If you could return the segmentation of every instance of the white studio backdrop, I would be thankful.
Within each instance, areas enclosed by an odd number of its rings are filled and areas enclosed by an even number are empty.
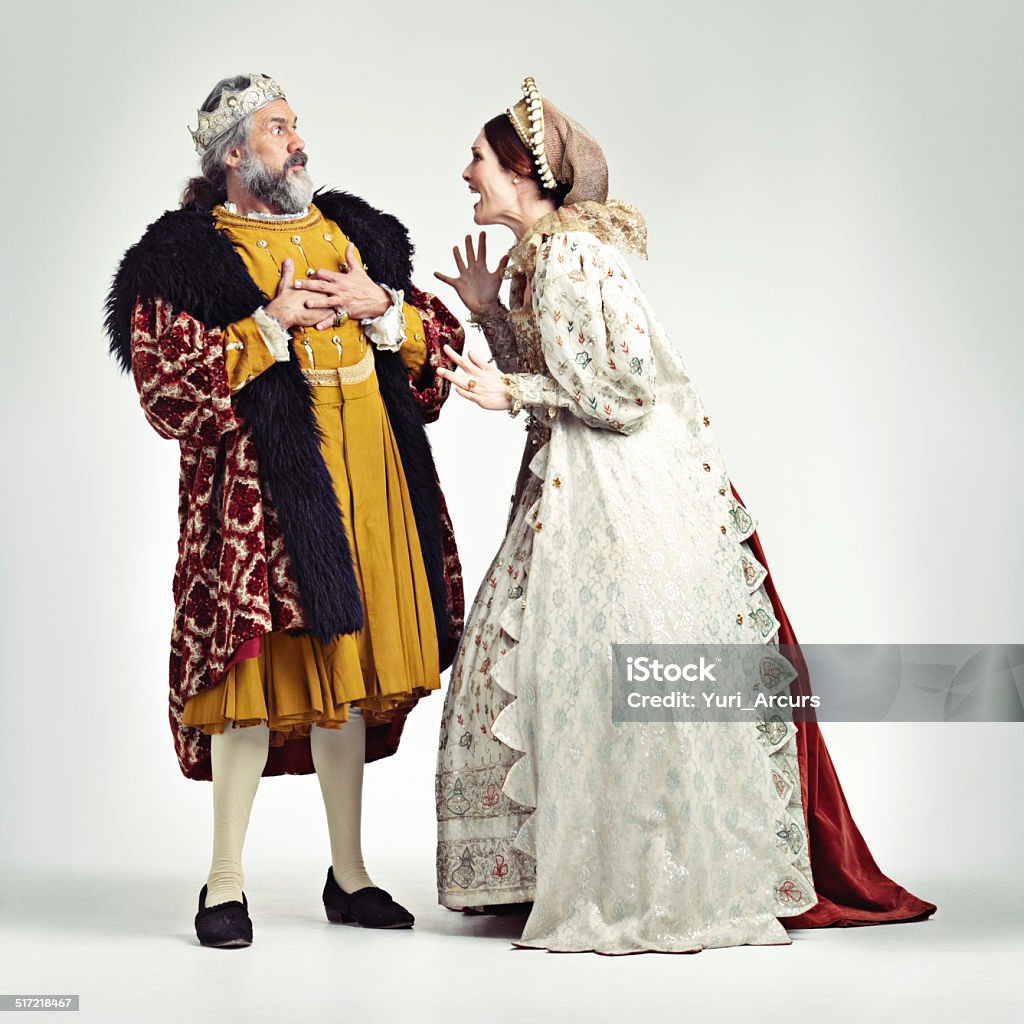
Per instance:
[[[6,868],[91,867],[205,878],[209,853],[209,787],[180,778],[166,720],[167,654],[176,535],[177,448],[147,427],[132,387],[105,354],[101,302],[120,255],[175,198],[197,163],[185,126],[219,77],[255,70],[276,76],[298,114],[315,181],[352,191],[402,218],[416,243],[416,279],[465,315],[453,293],[431,277],[472,225],[471,198],[459,176],[481,123],[516,100],[524,74],[604,144],[614,196],[636,204],[649,220],[651,261],[638,266],[641,280],[702,392],[735,483],[754,515],[784,605],[802,642],[1013,642],[1021,639],[1021,310],[1024,144],[1020,129],[1022,5],[1011,2],[660,2],[515,5],[313,2],[300,6],[182,2],[150,8],[122,1],[67,7],[43,3],[8,13],[3,294],[5,463],[0,864]],[[851,807],[883,869],[925,897],[919,877],[1007,871],[1021,837],[1015,784],[1024,768],[1018,726],[824,726]],[[521,422],[477,410],[454,395],[430,435],[457,533],[470,601],[500,540],[523,437]],[[441,694],[412,714],[399,756],[367,769],[367,864],[430,875],[433,868],[433,767]],[[318,788],[313,777],[266,780],[255,805],[246,870],[322,871],[329,857]],[[495,259],[513,240],[503,228],[488,231]]]

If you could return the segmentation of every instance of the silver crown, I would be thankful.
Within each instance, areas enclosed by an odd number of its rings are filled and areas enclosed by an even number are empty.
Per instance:
[[[221,95],[218,107],[212,112],[197,110],[197,127],[194,131],[189,129],[199,155],[202,156],[210,144],[253,111],[274,100],[286,98],[284,92],[276,81],[264,75],[251,73],[249,86],[243,90],[225,90]]]

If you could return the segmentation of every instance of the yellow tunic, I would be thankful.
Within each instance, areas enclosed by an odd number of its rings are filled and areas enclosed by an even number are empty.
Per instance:
[[[228,721],[240,726],[268,723],[273,746],[309,733],[312,724],[339,728],[347,719],[347,704],[360,707],[369,724],[379,723],[439,687],[438,647],[431,600],[407,483],[375,372],[362,382],[314,387],[315,415],[322,434],[321,451],[335,487],[364,608],[364,627],[359,633],[340,636],[326,647],[313,638],[276,632],[263,636],[260,656],[235,663],[218,685],[191,698],[184,708],[184,724],[219,734]],[[296,279],[319,268],[339,270],[349,239],[314,208],[303,218],[268,221],[247,219],[218,207],[214,210],[218,227],[227,233],[256,284],[269,297],[276,293],[283,259],[293,258]],[[292,355],[304,369],[327,370],[355,365],[366,355],[367,342],[359,322],[346,321],[340,328],[292,330]],[[229,385],[234,392],[272,365],[275,360],[251,316],[227,327],[223,338]],[[422,323],[417,310],[405,303],[406,338],[399,353],[407,368],[418,373],[427,359]]]

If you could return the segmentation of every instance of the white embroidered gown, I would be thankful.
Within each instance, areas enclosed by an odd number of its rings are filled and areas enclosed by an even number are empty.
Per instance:
[[[766,574],[745,543],[756,523],[731,494],[728,476],[700,398],[627,265],[622,250],[643,249],[643,222],[632,208],[614,202],[566,207],[540,222],[513,251],[512,314],[485,327],[495,360],[519,388],[532,421],[507,533],[470,610],[443,711],[436,781],[438,900],[450,909],[533,901],[519,945],[559,951],[695,951],[709,947],[790,942],[778,918],[800,914],[815,903],[802,810],[793,724],[766,730],[756,722],[612,723],[610,643],[776,643],[778,624],[761,583]],[[518,309],[529,277],[533,301]]]

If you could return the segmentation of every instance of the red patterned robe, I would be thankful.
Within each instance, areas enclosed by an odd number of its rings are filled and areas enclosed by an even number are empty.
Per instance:
[[[146,417],[160,435],[181,444],[179,495],[180,536],[173,585],[175,612],[171,643],[169,714],[180,769],[190,779],[210,779],[209,736],[181,724],[186,700],[219,682],[242,644],[273,630],[305,628],[307,623],[274,505],[261,482],[259,457],[250,431],[234,410],[227,381],[221,329],[211,328],[159,298],[137,299],[131,314],[131,368]],[[436,297],[413,287],[406,300],[422,317],[430,371],[425,367],[418,382],[410,381],[413,396],[425,422],[436,420],[450,386],[431,369],[449,363],[441,348],[446,343],[461,351],[465,336],[459,323]],[[449,516],[441,496],[445,585],[448,592],[449,636],[439,638],[443,665],[449,664],[460,635],[464,610],[461,571]],[[264,774],[311,773],[313,769],[308,739],[272,748]],[[367,731],[367,761],[388,755],[397,748],[405,716]]]

